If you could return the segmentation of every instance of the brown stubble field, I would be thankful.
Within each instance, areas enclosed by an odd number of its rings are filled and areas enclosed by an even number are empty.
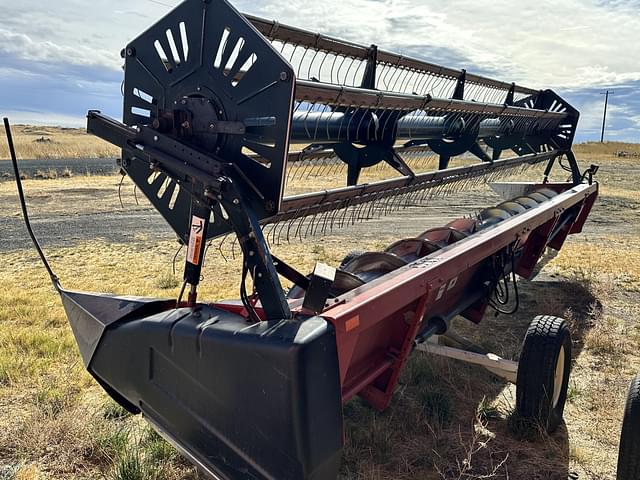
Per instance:
[[[588,144],[575,147],[583,163],[600,163],[601,197],[583,234],[572,236],[562,251],[534,282],[521,281],[522,305],[516,316],[487,316],[480,328],[456,319],[456,330],[506,358],[516,358],[528,322],[538,313],[565,316],[572,324],[576,354],[564,424],[554,436],[523,437],[509,428],[515,389],[476,367],[415,353],[405,372],[390,409],[378,414],[356,399],[345,406],[345,448],[342,479],[614,479],[618,435],[628,380],[640,369],[640,327],[637,321],[640,308],[640,196],[638,159],[615,157],[616,150],[640,151],[640,145]],[[0,253],[0,436],[0,479],[164,479],[199,478],[194,470],[138,418],[131,417],[106,397],[84,370],[63,310],[32,250],[25,244]],[[46,251],[66,287],[141,295],[176,297],[179,284],[170,264],[178,246],[170,237],[164,241],[150,240],[141,232],[132,242],[120,243],[89,239]],[[78,177],[27,181],[27,194],[42,199],[31,206],[48,215],[71,215],[86,208],[98,215],[119,208],[117,192],[119,177]],[[352,249],[380,249],[397,239],[395,230],[378,221],[319,238],[274,246],[275,253],[306,272],[319,260],[335,265]],[[201,297],[213,299],[238,296],[239,261],[210,248]],[[19,214],[13,184],[0,182],[0,216]],[[459,194],[447,201],[462,203],[465,195]],[[415,234],[431,226],[420,225]],[[145,209],[128,203],[124,207]]]
[[[12,133],[17,154],[19,159],[96,158],[113,158],[119,154],[117,148],[98,138],[87,134],[85,129],[22,125],[18,124],[11,127]],[[9,152],[6,142],[4,141],[5,133],[4,124],[0,128],[3,140],[0,144],[0,160],[5,160],[9,158]]]

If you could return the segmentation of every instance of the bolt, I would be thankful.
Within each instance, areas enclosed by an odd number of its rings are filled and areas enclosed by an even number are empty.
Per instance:
[[[258,278],[262,278],[262,273],[258,273],[257,276]]]
[[[249,256],[254,256],[255,254],[255,252],[253,251],[249,251]]]
[[[156,143],[159,139],[159,138],[158,136],[154,136],[153,139]]]
[[[188,121],[186,121],[182,123],[181,126],[186,129],[190,128],[190,125]]]
[[[126,49],[126,55],[130,57],[135,56],[135,49],[132,47],[130,47]]]
[[[182,99],[181,102],[182,105],[186,105],[187,102],[186,99]]]
[[[234,200],[233,198],[233,203],[234,205],[238,205],[240,203],[239,199],[235,198]]]
[[[215,123],[210,123],[209,125],[209,129],[214,130],[215,128]]]
[[[201,87],[197,87],[196,91],[197,90],[199,93],[201,91]]]
[[[285,73],[284,71],[280,73],[280,80],[282,81],[286,81],[288,79],[288,75],[286,71]]]

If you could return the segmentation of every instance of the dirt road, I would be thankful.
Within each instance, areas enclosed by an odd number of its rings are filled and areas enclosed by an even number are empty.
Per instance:
[[[111,242],[127,242],[140,237],[150,240],[165,240],[173,238],[174,234],[156,211],[140,193],[136,193],[131,183],[127,180],[121,185],[119,175],[97,177],[81,176],[51,180],[26,180],[24,186],[33,227],[45,247],[69,246],[86,240],[102,239]],[[420,206],[409,207],[393,214],[393,220],[384,216],[346,227],[349,234],[365,240],[374,239],[380,232],[395,231],[399,237],[412,236],[429,227],[441,225],[451,219],[471,214],[500,200],[487,186],[477,191],[452,195],[445,198],[435,198]],[[24,248],[29,239],[21,217],[15,185],[4,181],[0,186],[0,229],[3,233],[0,237],[0,252]]]
[[[45,246],[53,247],[68,246],[86,240],[103,239],[110,242],[127,242],[141,236],[150,240],[165,240],[173,238],[174,234],[158,214],[139,193],[134,198],[134,189],[130,183],[125,183],[118,194],[120,176],[105,177],[78,177],[51,181],[31,180],[24,184],[34,228]],[[443,198],[435,198],[420,206],[410,207],[394,213],[393,218],[383,217],[373,219],[347,227],[348,234],[366,241],[376,238],[379,233],[393,229],[398,238],[413,236],[430,227],[441,225],[454,218],[472,214],[501,200],[486,186],[478,190],[454,194]],[[605,195],[600,198],[586,226],[585,233],[596,236],[614,235],[618,232],[625,233],[640,221],[640,212],[635,206],[637,202],[624,195]],[[0,252],[23,248],[28,239],[21,217],[15,186],[9,183],[1,183],[0,189]],[[640,176],[640,168],[628,169],[623,179],[617,179],[617,168],[613,165],[607,167],[604,173],[612,177],[618,188]],[[624,216],[611,214],[623,210]]]
[[[39,175],[56,176],[62,176],[63,174],[82,175],[109,175],[116,172],[118,169],[115,158],[80,158],[78,159],[49,159],[27,160],[19,160],[19,164],[20,172],[28,178],[32,178]],[[13,181],[13,169],[11,161],[0,161],[0,182],[5,181]]]

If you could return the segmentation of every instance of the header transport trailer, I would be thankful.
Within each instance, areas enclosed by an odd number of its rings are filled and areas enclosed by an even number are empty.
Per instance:
[[[88,114],[88,131],[122,148],[121,167],[187,246],[183,288],[178,299],[133,298],[65,290],[33,239],[59,292],[87,370],[114,399],[132,413],[141,413],[158,431],[212,479],[336,479],[342,459],[342,405],[357,395],[381,411],[389,405],[401,371],[415,348],[479,364],[517,385],[517,414],[551,432],[561,423],[571,364],[571,337],[564,319],[536,316],[527,332],[519,362],[435,343],[458,314],[479,325],[488,308],[508,315],[518,304],[517,276],[531,279],[546,248],[560,250],[568,235],[580,232],[597,196],[596,166],[581,171],[571,150],[579,113],[553,91],[530,89],[354,43],[238,13],[226,0],[186,0],[124,48],[124,117],[122,123],[91,110]],[[467,190],[535,165],[545,165],[544,174],[533,181],[490,184],[505,200],[472,215],[397,241],[383,250],[351,253],[338,267],[318,264],[312,273],[300,272],[270,253],[268,236],[303,237],[428,201],[435,195]],[[208,239],[235,234],[244,259],[238,300],[210,303],[197,296]],[[326,172],[342,172],[340,184],[317,191],[303,179]],[[285,182],[297,176],[309,190],[285,197]],[[367,183],[363,178],[376,167],[384,177]],[[565,182],[550,181],[552,172],[560,171]],[[437,169],[427,168],[429,157],[436,159]],[[295,285],[285,292],[281,277]]]

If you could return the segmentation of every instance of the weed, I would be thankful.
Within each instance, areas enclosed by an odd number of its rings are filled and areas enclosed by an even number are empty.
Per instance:
[[[151,462],[158,464],[163,464],[175,460],[177,457],[177,451],[168,443],[154,430],[150,427],[146,427],[146,433],[141,444],[144,449],[146,455]]]
[[[509,430],[515,439],[520,440],[532,441],[538,439],[538,434],[541,428],[536,422],[529,418],[523,418],[515,409],[507,416],[507,422]]]
[[[179,284],[178,280],[172,272],[168,272],[158,277],[155,283],[157,287],[164,290],[176,288]]]
[[[618,318],[610,316],[603,316],[587,334],[585,338],[585,347],[592,351],[595,355],[606,357],[607,361],[613,362],[620,361],[624,355],[630,348],[629,341],[625,325]]]
[[[53,386],[51,387],[45,387],[37,392],[35,401],[37,406],[45,413],[52,416],[56,416],[71,404],[76,397],[74,390]]]
[[[435,374],[429,358],[424,355],[414,355],[407,364],[402,374],[401,381],[404,384],[426,388],[428,388],[435,378]]]
[[[501,418],[501,414],[500,409],[484,396],[481,401],[478,405],[476,412],[477,417],[482,421]]]
[[[154,480],[162,478],[160,475],[160,469],[142,455],[136,448],[129,449],[121,456],[116,460],[109,476],[110,480]]]
[[[119,404],[112,399],[108,399],[105,403],[103,407],[103,415],[105,419],[110,420],[121,420],[132,415]]]
[[[570,381],[567,391],[567,402],[572,403],[576,401],[582,395],[582,391],[579,387],[577,383],[574,381]]]
[[[119,425],[115,427],[105,425],[95,432],[95,447],[100,457],[107,459],[112,459],[121,455],[129,449],[130,437],[130,432],[126,425]]]
[[[448,395],[438,390],[427,389],[420,392],[420,402],[421,400],[423,410],[428,418],[432,420],[438,427],[442,427],[449,423],[451,419],[452,410],[451,401]]]

